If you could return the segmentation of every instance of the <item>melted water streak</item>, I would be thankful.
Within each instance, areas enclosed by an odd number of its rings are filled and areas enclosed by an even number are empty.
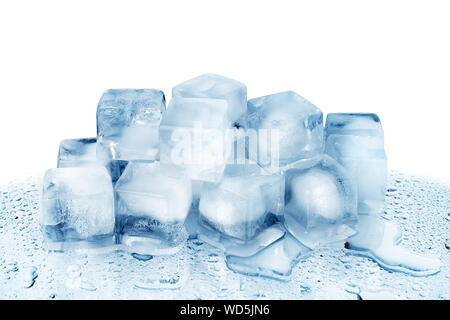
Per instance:
[[[62,254],[47,254],[42,248],[42,236],[39,226],[39,179],[35,178],[0,187],[0,299],[233,299],[375,299],[379,298],[424,299],[450,299],[450,258],[448,246],[450,215],[450,188],[442,184],[393,172],[387,194],[387,207],[383,216],[395,224],[402,233],[401,247],[426,257],[435,256],[442,261],[441,272],[427,277],[414,277],[405,273],[388,271],[369,258],[350,254],[349,250],[324,248],[315,251],[305,260],[299,261],[286,282],[259,277],[250,277],[228,270],[223,252],[199,239],[189,239],[176,255],[168,257],[157,256],[151,257],[116,250],[101,252],[69,252]]]

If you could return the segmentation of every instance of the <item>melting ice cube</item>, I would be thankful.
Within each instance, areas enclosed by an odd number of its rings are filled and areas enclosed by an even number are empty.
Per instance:
[[[398,271],[417,276],[428,276],[439,272],[442,266],[442,262],[436,257],[429,257],[412,252],[401,246],[401,234],[395,224],[377,216],[369,215],[361,215],[357,228],[359,233],[348,239],[348,245],[352,252],[357,255],[366,256],[371,258],[384,268],[390,270]]]
[[[96,156],[96,146],[97,138],[82,138],[80,139],[68,139],[62,140],[59,147],[57,168],[59,168],[98,165],[104,165],[108,171],[111,177],[113,183],[115,183],[123,172],[128,162],[121,160],[98,160]]]
[[[167,111],[162,118],[160,129],[160,153],[161,165],[167,168],[183,168],[191,179],[196,180],[214,182],[219,181],[223,173],[226,163],[231,151],[232,143],[228,134],[231,126],[227,116],[227,100],[216,99],[184,98],[172,98]]]
[[[277,279],[280,280],[286,280],[291,273],[292,269],[300,259],[307,256],[311,251],[287,232],[285,235],[252,256],[246,257],[232,255],[228,255],[226,259],[227,266],[232,270],[236,272],[254,276],[259,276]]]
[[[298,167],[292,166],[286,173],[286,197],[285,224],[288,230],[303,243],[312,248],[331,242],[342,241],[356,232],[350,227],[357,221],[356,200],[356,193],[354,185],[343,168],[333,159],[325,155],[312,166],[304,167],[302,161]]]
[[[205,74],[192,79],[190,79],[172,88],[172,97],[195,98],[203,98],[222,99],[226,100],[229,119],[232,122],[236,121],[241,117],[246,114],[247,106],[247,88],[243,83],[215,74]]]
[[[257,131],[258,137],[258,153],[249,155],[253,159],[257,159],[260,164],[265,166],[272,165],[276,166],[280,165],[283,166],[298,160],[313,157],[322,152],[323,144],[323,115],[321,110],[316,107],[311,103],[293,91],[289,91],[248,100],[248,127]]]
[[[364,113],[332,113],[327,116],[325,131],[326,140],[325,145],[325,152],[346,168],[350,176],[356,181],[358,196],[358,213],[378,213],[382,212],[385,197],[387,174],[387,161],[384,149],[384,138],[383,131],[380,120],[376,114]]]
[[[97,153],[98,158],[102,159],[123,160],[153,160],[157,159],[159,136],[158,136],[161,117],[165,110],[165,97],[163,91],[152,89],[110,89],[103,94],[98,105],[97,114],[97,136],[98,140]]]
[[[59,247],[58,242],[69,241],[75,242],[85,240],[96,242],[112,240],[115,222],[113,192],[111,180],[105,168],[100,166],[89,166],[85,167],[62,168],[51,169],[46,172],[43,182],[42,205],[41,223],[48,250],[58,250],[62,248],[63,244]]]
[[[191,181],[180,172],[167,171],[161,168],[158,162],[151,163],[139,162],[131,162],[115,186],[116,202],[116,230],[119,240],[135,253],[144,254],[158,254],[173,253],[187,237],[183,224],[191,205],[192,197],[192,188]]]
[[[283,212],[284,206],[284,176],[279,174],[269,175],[265,175],[260,173],[239,175],[243,170],[235,169],[228,169],[220,183],[212,186],[201,194],[199,205],[199,209],[200,221],[208,226],[229,236],[245,240],[249,240],[266,227],[266,220],[269,214],[279,215]],[[248,169],[247,173],[252,171]]]

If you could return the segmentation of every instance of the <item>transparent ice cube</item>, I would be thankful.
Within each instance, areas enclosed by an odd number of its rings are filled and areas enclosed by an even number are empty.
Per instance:
[[[353,226],[357,220],[357,203],[354,183],[348,176],[344,168],[330,157],[324,155],[313,165],[304,166],[303,163],[286,171],[286,207],[284,216],[286,228],[299,240],[309,247],[313,248],[333,242],[343,241],[349,236],[355,233]]]
[[[97,138],[81,138],[79,139],[68,139],[62,140],[59,147],[57,167],[59,168],[88,166],[95,165],[102,165],[106,167],[111,177],[113,184],[117,181],[124,170],[128,162],[123,160],[99,160],[96,156],[96,146]]]
[[[86,241],[96,243],[112,241],[115,220],[113,190],[111,180],[106,169],[101,166],[87,166],[85,167],[77,167],[50,169],[45,173],[43,182],[41,224],[48,249],[53,250],[59,250],[64,246],[61,242],[67,241],[72,242]]]
[[[158,156],[159,132],[159,126],[161,117],[165,110],[165,97],[163,91],[152,89],[109,89],[103,94],[98,105],[97,112],[97,136],[98,140],[97,153],[98,158],[102,159],[123,160],[155,160]]]
[[[144,254],[165,254],[175,252],[186,238],[187,235],[183,224],[192,202],[192,187],[190,179],[179,172],[168,171],[161,168],[158,162],[131,162],[115,186],[116,216],[116,231],[119,241],[135,253]]]
[[[229,136],[230,124],[227,115],[227,101],[219,99],[177,98],[172,98],[167,111],[162,118],[160,129],[160,153],[161,165],[167,168],[182,168],[192,180],[215,182],[219,181],[222,176],[226,163],[231,151],[232,143]]]
[[[227,255],[226,260],[227,266],[232,270],[236,272],[248,275],[266,277],[284,281],[287,280],[292,271],[292,268],[297,264],[300,259],[308,256],[311,250],[298,241],[291,235],[288,233],[284,233],[286,234],[252,256],[245,257],[236,255]]]
[[[325,152],[340,163],[347,171],[352,178],[356,181],[358,196],[358,212],[363,214],[374,213],[381,213],[384,205],[387,176],[387,160],[384,148],[384,136],[383,131],[379,117],[375,114],[365,113],[358,114],[352,113],[333,113],[328,114],[325,131],[326,140],[325,145]]]
[[[236,169],[234,170],[229,170],[218,185],[211,186],[201,194],[199,205],[199,219],[205,225],[228,236],[244,240],[248,240],[252,238],[262,230],[267,227],[268,214],[281,215],[284,209],[284,176],[279,174],[269,175],[257,174],[235,175],[242,172]]]
[[[258,148],[257,155],[255,147],[250,157],[257,160],[262,165],[283,166],[301,159],[310,158],[322,152],[323,146],[323,115],[321,110],[316,107],[311,103],[293,91],[288,91],[248,100],[248,127],[257,131],[258,139]]]
[[[202,75],[179,84],[172,89],[172,97],[195,98],[203,98],[222,99],[226,99],[229,119],[232,123],[237,120],[245,114],[247,109],[247,88],[243,83],[215,74],[204,74]]]

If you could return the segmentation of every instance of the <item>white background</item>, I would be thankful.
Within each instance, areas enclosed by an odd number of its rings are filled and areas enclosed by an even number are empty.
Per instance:
[[[279,1],[161,1],[157,3],[146,1],[22,1],[0,1],[0,183],[38,173],[56,165],[57,150],[60,139],[96,136],[95,111],[100,96],[106,88],[134,87],[157,88],[164,90],[169,101],[171,87],[185,80],[206,72],[218,73],[247,83],[249,98],[290,89],[296,91],[321,108],[324,112],[374,112],[379,114],[385,130],[386,147],[390,168],[405,172],[450,179],[449,161],[450,99],[450,1],[444,1]]]

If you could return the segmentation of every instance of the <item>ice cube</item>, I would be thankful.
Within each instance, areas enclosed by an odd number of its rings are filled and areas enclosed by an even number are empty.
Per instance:
[[[225,175],[219,184],[212,186],[201,194],[199,205],[199,219],[205,225],[228,236],[244,240],[248,240],[252,238],[262,230],[267,227],[268,214],[280,215],[284,209],[284,176],[279,174],[269,175],[258,174],[244,175],[234,175],[239,171],[235,171]]]
[[[314,248],[332,242],[342,241],[355,233],[353,226],[357,219],[357,204],[355,187],[343,167],[330,157],[324,155],[313,165],[304,166],[301,161],[298,167],[294,167],[286,171],[286,207],[284,216],[286,228],[300,241],[309,247]]]
[[[168,108],[162,119],[160,129],[160,153],[161,165],[167,168],[183,168],[191,179],[203,181],[216,182],[220,180],[232,148],[232,144],[229,133],[230,125],[227,115],[227,101],[219,99],[179,98],[172,98]]]
[[[62,248],[58,243],[69,241],[75,242],[86,240],[90,242],[107,242],[112,241],[115,220],[113,190],[111,180],[106,169],[101,166],[80,167],[50,169],[46,172],[43,181],[41,223],[48,249],[55,251],[57,247]]]
[[[247,275],[266,277],[284,281],[287,280],[292,271],[292,269],[298,262],[301,258],[305,258],[310,254],[311,250],[298,241],[291,235],[289,233],[285,233],[285,235],[252,256],[245,257],[234,255],[227,255],[226,260],[227,266],[233,271]]]
[[[80,139],[66,139],[61,141],[59,148],[57,168],[59,168],[98,165],[104,165],[110,174],[113,184],[117,181],[124,170],[128,162],[123,160],[99,160],[96,156],[96,146],[97,138],[82,138]]]
[[[172,97],[195,98],[201,98],[224,99],[227,103],[227,113],[231,122],[235,122],[241,117],[246,114],[247,106],[247,88],[243,83],[215,74],[205,74],[179,84],[172,89]]]
[[[356,181],[358,197],[358,212],[362,214],[375,213],[381,213],[384,205],[387,176],[387,161],[384,149],[384,136],[383,131],[379,117],[375,114],[365,113],[332,113],[327,116],[325,132],[326,139],[325,146],[325,152],[346,168],[350,176]]]
[[[115,186],[116,204],[116,231],[120,242],[136,253],[143,254],[163,254],[175,252],[187,237],[183,224],[191,205],[192,197],[192,188],[191,181],[180,172],[167,171],[161,168],[158,162],[131,162]]]
[[[97,136],[98,140],[97,153],[98,158],[102,159],[123,160],[154,160],[158,158],[159,126],[161,117],[165,110],[165,97],[163,91],[152,89],[109,89],[103,94],[98,105],[97,114]]]
[[[257,131],[258,137],[258,153],[249,155],[253,159],[257,159],[260,164],[264,166],[283,166],[301,159],[307,159],[321,153],[323,148],[323,115],[321,110],[305,99],[293,91],[289,91],[248,100],[248,127]]]

